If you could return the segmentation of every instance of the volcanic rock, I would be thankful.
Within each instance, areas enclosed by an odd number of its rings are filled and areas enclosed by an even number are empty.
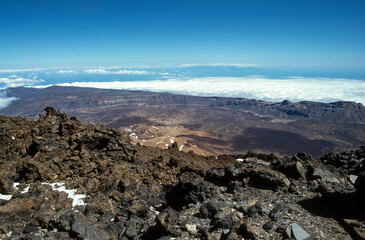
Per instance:
[[[319,161],[304,153],[299,153],[292,157],[282,157],[255,153],[206,157],[180,151],[176,144],[165,150],[131,144],[129,138],[115,130],[101,126],[85,125],[52,108],[46,108],[46,115],[41,115],[37,121],[21,118],[0,117],[0,129],[8,129],[0,132],[0,196],[7,199],[0,202],[0,238],[10,239],[168,239],[173,237],[179,239],[283,239],[292,238],[303,239],[304,234],[297,226],[309,233],[313,239],[329,238],[334,239],[361,238],[364,225],[364,197],[363,152],[365,148],[341,153],[326,154]],[[83,197],[84,205],[74,204],[70,188]],[[62,184],[69,191],[57,190],[47,183]],[[354,185],[347,176],[352,174],[358,176]],[[289,107],[293,103],[285,103],[282,108]]]

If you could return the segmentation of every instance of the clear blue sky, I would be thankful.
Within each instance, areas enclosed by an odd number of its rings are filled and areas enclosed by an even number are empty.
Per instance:
[[[153,0],[145,1],[133,0],[127,1],[57,0],[0,0],[0,68],[105,65],[165,65],[227,63],[243,63],[269,67],[283,67],[365,69],[365,1],[307,0],[300,1],[292,0],[224,0],[220,1],[210,0],[171,0],[165,1]]]

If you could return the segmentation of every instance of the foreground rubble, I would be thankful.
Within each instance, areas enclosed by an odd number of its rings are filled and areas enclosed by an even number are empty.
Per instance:
[[[0,200],[0,239],[236,239],[365,239],[364,178],[365,148],[338,154],[332,153],[326,154],[319,160],[313,159],[309,154],[299,153],[292,157],[279,158],[273,155],[256,154],[250,153],[243,155],[225,155],[217,157],[204,157],[189,153],[180,152],[176,143],[166,150],[130,144],[129,138],[114,130],[99,126],[83,125],[75,118],[70,118],[50,107],[36,122],[23,118],[0,117],[0,196],[9,196],[8,200]],[[85,205],[74,204],[68,193],[55,189],[43,182],[52,183],[64,182],[68,189],[77,189],[77,194],[83,194]]]

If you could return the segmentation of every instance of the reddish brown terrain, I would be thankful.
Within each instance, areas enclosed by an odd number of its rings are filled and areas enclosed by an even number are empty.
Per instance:
[[[65,112],[70,116],[77,116],[81,122],[112,127],[131,136],[132,142],[147,146],[156,146],[164,149],[173,142],[177,142],[183,152],[192,151],[201,155],[216,155],[224,153],[235,153],[251,151],[269,153],[275,153],[279,155],[292,155],[301,151],[308,152],[318,158],[325,152],[352,149],[365,144],[365,109],[363,105],[351,102],[320,103],[314,102],[304,102],[294,103],[287,101],[275,103],[241,98],[201,97],[160,93],[65,87],[51,87],[43,89],[21,88],[13,88],[8,90],[8,96],[20,98],[6,108],[0,110],[0,114],[11,116],[22,116],[37,120],[39,112],[48,106],[53,106],[58,110]]]

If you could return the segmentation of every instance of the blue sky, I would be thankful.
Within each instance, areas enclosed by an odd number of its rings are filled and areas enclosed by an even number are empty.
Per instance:
[[[230,63],[253,64],[263,67],[329,69],[365,69],[365,0],[356,1],[348,0],[339,1],[309,0],[302,1],[286,0],[230,0],[214,1],[191,0],[107,1],[77,0],[69,1],[43,0],[0,0],[0,68],[7,68],[108,65],[141,66],[176,66],[180,64],[201,64]]]

